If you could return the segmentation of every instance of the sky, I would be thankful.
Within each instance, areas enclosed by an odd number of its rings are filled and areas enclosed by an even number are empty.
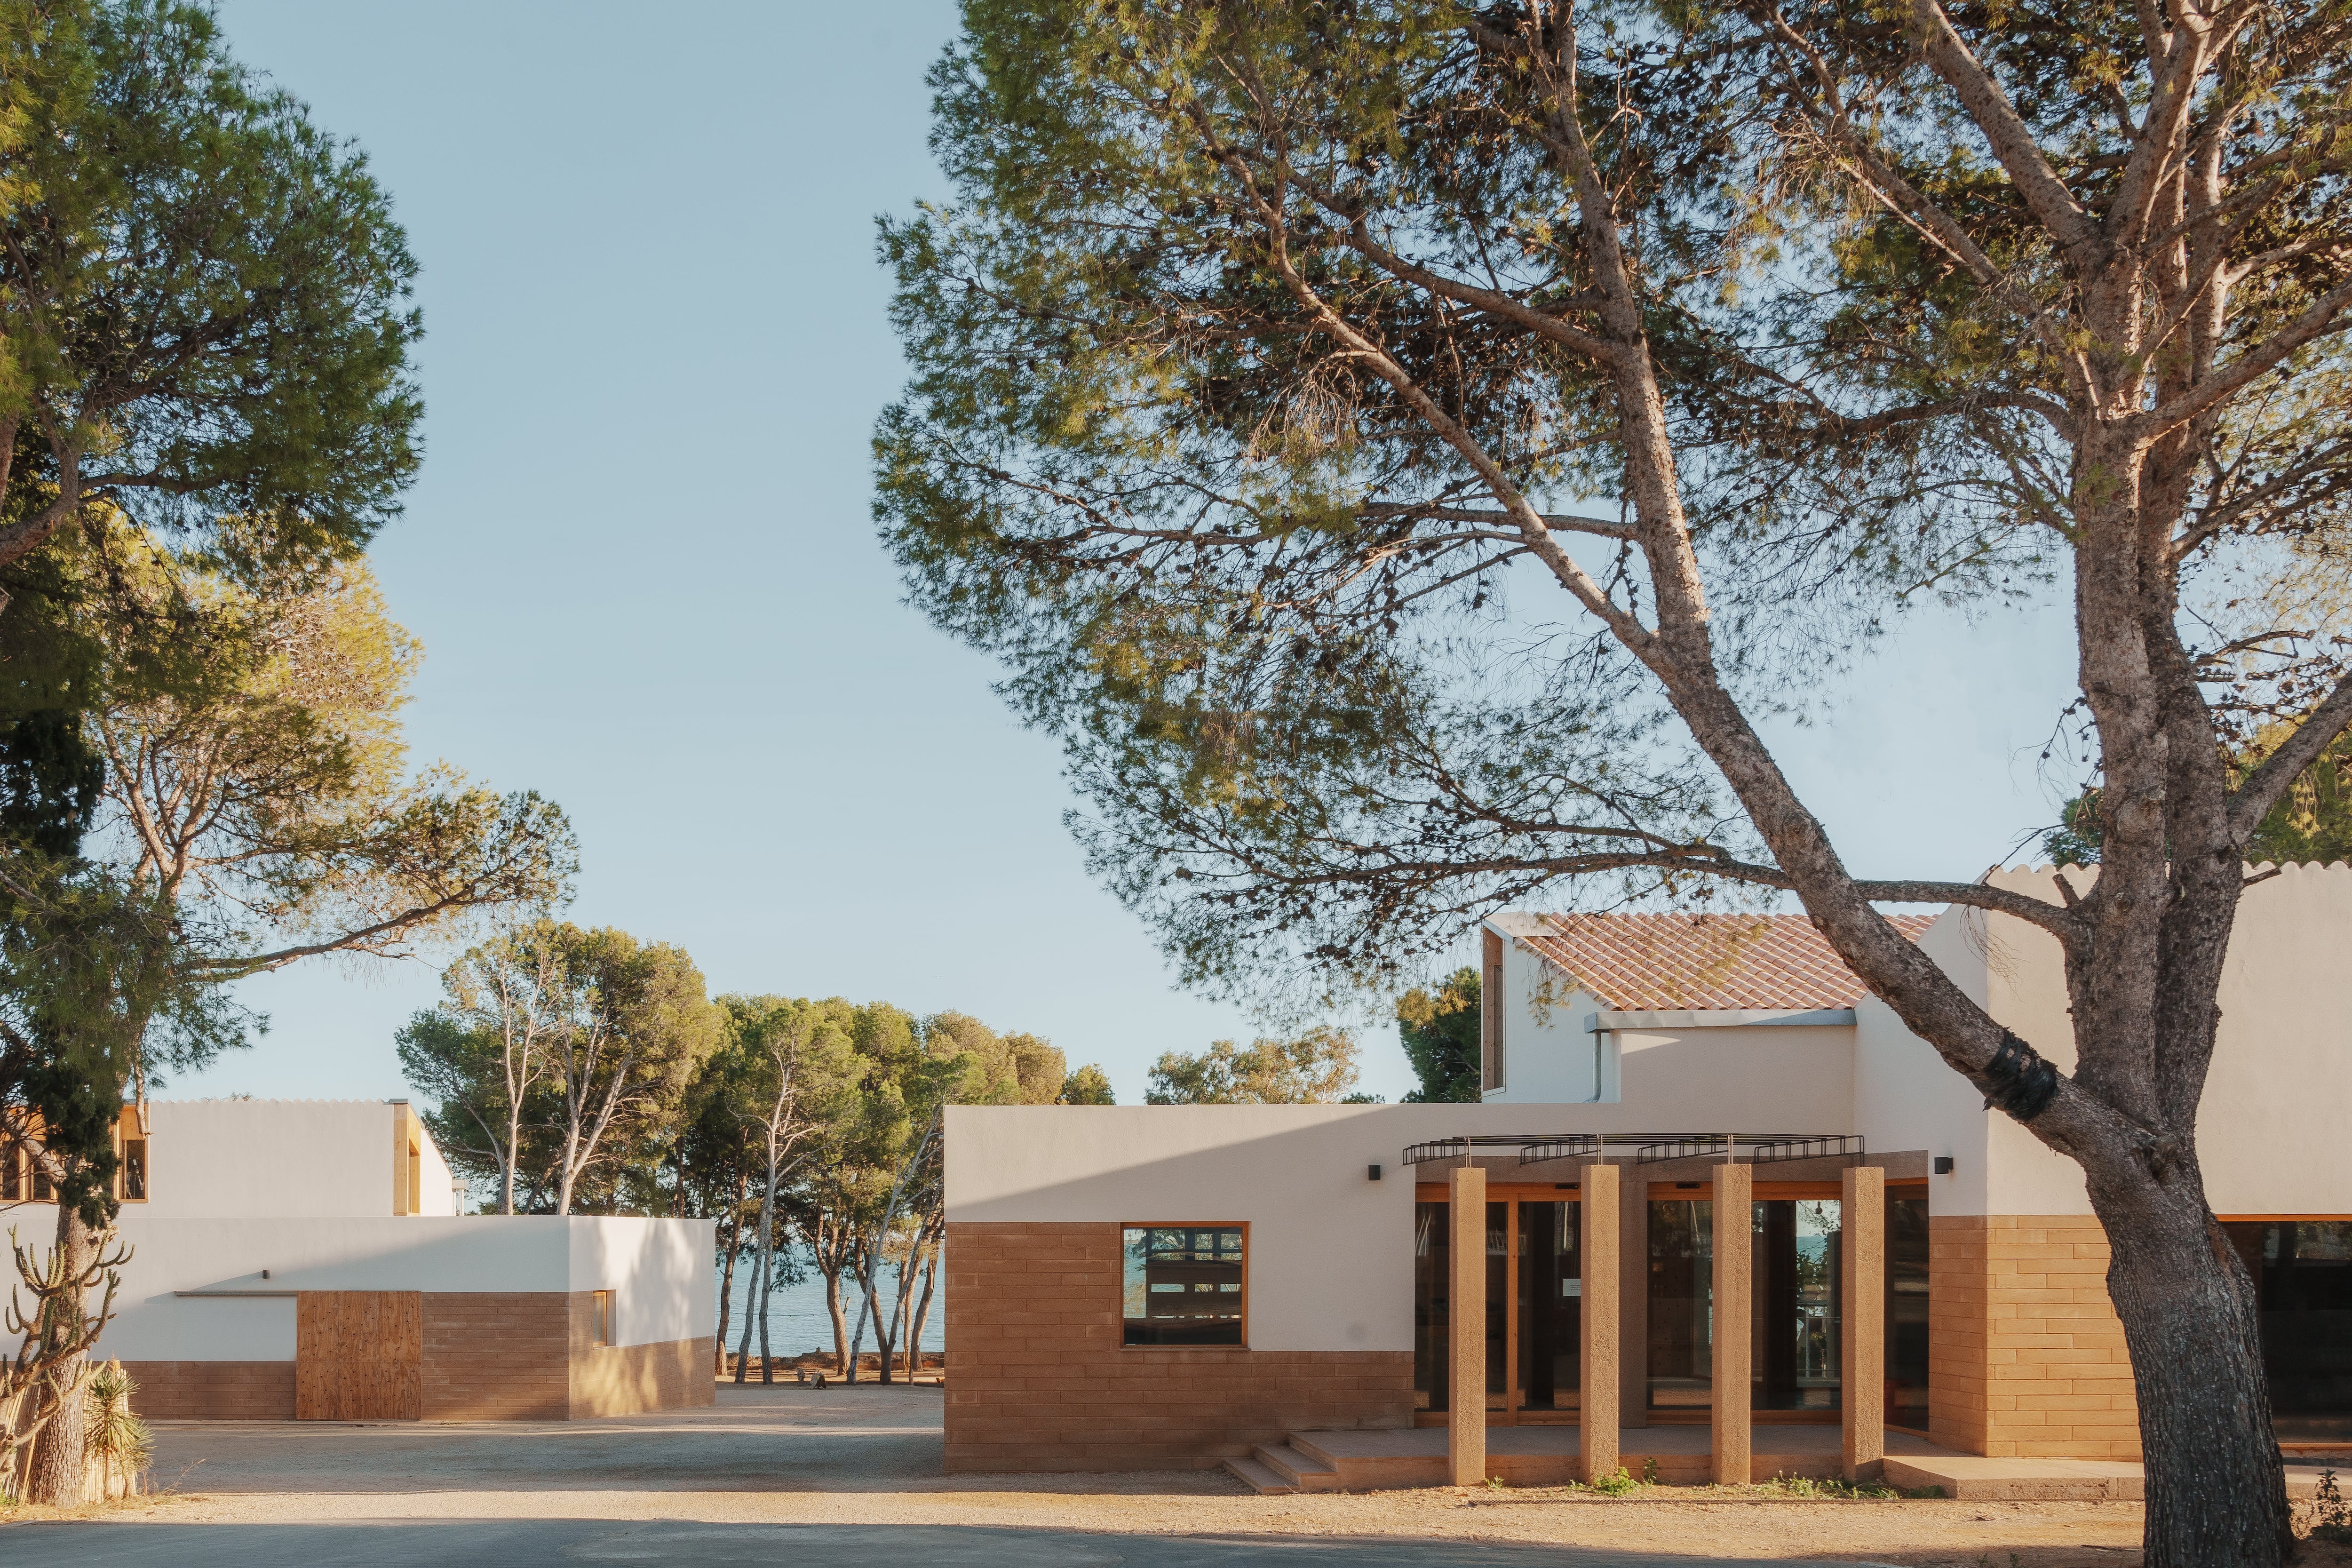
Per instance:
[[[1106,1067],[1123,1103],[1139,1100],[1157,1055],[1255,1032],[1248,1006],[1181,993],[1145,928],[1087,877],[1061,818],[1074,804],[1051,741],[1021,729],[989,688],[997,671],[910,611],[870,523],[869,431],[902,377],[873,247],[874,218],[946,194],[927,150],[926,69],[954,34],[954,8],[924,2],[868,10],[803,4],[225,0],[217,8],[233,53],[309,102],[320,125],[364,147],[420,261],[426,461],[405,510],[372,552],[390,608],[427,650],[407,722],[415,760],[445,759],[498,788],[535,787],[567,808],[582,839],[583,868],[570,918],[685,946],[712,989],[888,1000],[919,1014],[955,1008]],[[1828,691],[1813,724],[1777,731],[1799,786],[1863,873],[1973,878],[2055,815],[2034,760],[2070,688],[2067,618],[2053,609],[1920,617]],[[394,1033],[437,996],[440,953],[394,964],[298,966],[249,984],[243,998],[272,1018],[263,1039],[167,1089],[169,1097],[376,1098],[403,1095]],[[1363,1089],[1394,1100],[1414,1084],[1391,1027],[1365,1030]]]

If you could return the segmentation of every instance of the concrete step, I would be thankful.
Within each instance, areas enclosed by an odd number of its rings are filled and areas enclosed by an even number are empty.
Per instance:
[[[1227,1457],[1222,1462],[1226,1470],[1260,1495],[1288,1495],[1299,1489],[1270,1468],[1251,1458]]]
[[[1254,1447],[1251,1458],[1273,1470],[1297,1490],[1338,1490],[1341,1484],[1339,1472],[1288,1443],[1277,1446],[1262,1444]]]

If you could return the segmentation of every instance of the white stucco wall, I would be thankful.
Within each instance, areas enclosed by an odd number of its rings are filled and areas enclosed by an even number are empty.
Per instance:
[[[1483,1096],[1490,1103],[1540,1104],[1614,1100],[1620,1097],[1619,1038],[1612,1034],[1596,1037],[1583,1028],[1585,1018],[1603,1006],[1591,996],[1572,987],[1559,970],[1515,941],[1505,941],[1502,953],[1505,1010],[1503,1016],[1505,1084]]]
[[[711,1276],[712,1221],[531,1216],[204,1219],[125,1214],[119,1227],[133,1256],[123,1267],[117,1317],[100,1341],[107,1354],[138,1360],[275,1360],[293,1357],[293,1301],[286,1297],[178,1296],[177,1291],[415,1290],[432,1292],[559,1292],[608,1289],[615,1291],[615,1342],[642,1344],[707,1334],[714,1309]]]
[[[2221,1024],[2197,1126],[2209,1201],[2217,1214],[2352,1214],[2352,1161],[2344,1157],[2344,1129],[2352,1123],[2352,967],[2343,960],[2352,930],[2352,867],[2290,866],[2247,888],[2242,898],[2220,988]],[[2007,916],[1974,917],[1987,932],[1990,1004],[1993,1015],[2065,1070],[2076,1065],[2074,1039],[2057,942],[2038,928]],[[2090,1209],[2078,1170],[2004,1117],[1989,1116],[1990,1209],[1993,1213],[2085,1213]],[[1997,883],[2054,902],[2057,893],[2047,867],[1999,872]]]
[[[1824,1132],[1819,1103],[1795,1089],[1775,1095],[1751,1078],[1689,1085],[1675,1121],[1660,1126],[1662,1102],[1527,1106],[1511,1104],[950,1108],[947,1124],[946,1191],[949,1222],[1249,1223],[1250,1345],[1262,1350],[1411,1350],[1412,1170],[1399,1163],[1404,1146],[1454,1136],[1600,1132],[1675,1133],[1702,1130],[1801,1133]],[[1382,1164],[1383,1180],[1369,1181],[1366,1166]]]
[[[391,1216],[393,1212],[393,1106],[384,1100],[226,1100],[152,1101],[149,1108],[149,1202],[133,1207],[152,1216]]]
[[[715,1221],[615,1217],[570,1219],[569,1290],[614,1289],[615,1344],[659,1343],[709,1334],[715,1317]],[[507,1224],[494,1215],[465,1222],[476,1225]]]
[[[420,1126],[421,1142],[419,1215],[423,1216],[454,1216],[458,1213],[454,1179],[447,1164],[428,1131]]]

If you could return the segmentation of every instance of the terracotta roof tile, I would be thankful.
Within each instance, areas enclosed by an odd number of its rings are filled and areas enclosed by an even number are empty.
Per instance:
[[[1818,1009],[1848,1007],[1867,990],[1804,915],[1617,914],[1539,916],[1547,932],[1519,938],[1613,1011]],[[1915,942],[1937,916],[1903,915],[1889,917],[1895,928]]]

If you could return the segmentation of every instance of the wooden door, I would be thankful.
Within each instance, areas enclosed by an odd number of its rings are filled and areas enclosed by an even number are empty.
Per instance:
[[[297,1418],[304,1420],[413,1420],[421,1419],[422,1297],[415,1291],[302,1291],[297,1294]]]

